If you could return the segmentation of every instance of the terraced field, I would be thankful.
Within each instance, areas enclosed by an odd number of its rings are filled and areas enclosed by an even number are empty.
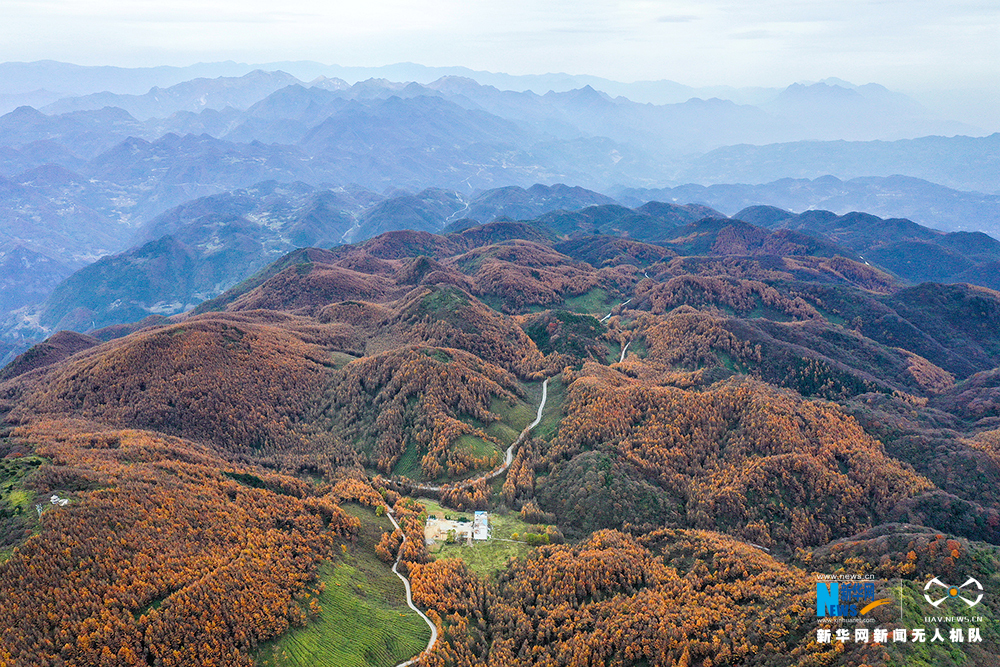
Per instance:
[[[258,651],[257,663],[270,667],[391,667],[421,652],[427,645],[429,630],[419,616],[406,607],[403,585],[387,565],[377,559],[373,549],[383,530],[391,530],[391,525],[385,517],[377,517],[370,509],[345,505],[346,510],[362,519],[363,525],[356,545],[347,544],[348,553],[322,567],[319,575],[326,586],[318,599],[323,612],[304,628],[296,629],[265,645]]]

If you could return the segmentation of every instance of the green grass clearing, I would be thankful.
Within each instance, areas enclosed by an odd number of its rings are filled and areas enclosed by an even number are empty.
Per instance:
[[[628,354],[634,354],[640,358],[646,358],[648,355],[648,348],[644,338],[637,338],[630,343],[628,349]]]
[[[532,436],[546,440],[551,440],[558,431],[558,427],[563,415],[562,406],[565,399],[566,387],[562,381],[562,374],[549,378],[546,405],[540,422],[532,431]],[[541,398],[541,383],[527,387],[536,411]]]
[[[537,404],[540,399],[540,383],[537,396],[529,390],[525,400],[511,401],[497,397],[493,398],[490,407],[490,411],[500,416],[500,420],[492,423],[484,429],[486,433],[507,445],[513,443],[527,425],[534,419],[537,409]]]
[[[28,507],[32,498],[32,494],[26,490],[22,489],[17,489],[11,491],[7,497],[7,501],[11,506],[24,509]]]
[[[423,476],[420,466],[421,455],[418,451],[418,447],[417,443],[412,437],[408,437],[406,447],[403,453],[392,470],[393,474],[413,479],[421,479]]]
[[[0,564],[10,558],[14,548],[39,530],[38,515],[33,505],[36,495],[35,491],[26,487],[25,482],[45,461],[40,456],[31,455],[27,456],[0,459]],[[46,497],[43,502],[43,510],[49,510],[53,508]],[[60,490],[60,495],[66,496]]]
[[[352,361],[354,361],[358,357],[342,352],[336,351],[331,353],[331,362],[336,370],[342,368]]]
[[[566,308],[577,313],[590,314],[598,314],[602,317],[612,310],[613,307],[619,304],[622,300],[609,295],[607,291],[601,288],[595,288],[582,295],[567,298],[564,300]]]
[[[383,532],[392,531],[388,518],[376,516],[373,510],[355,505],[343,505],[345,511],[362,519],[362,524],[356,544],[347,543],[348,553],[324,564],[319,574],[326,587],[318,598],[322,612],[305,627],[291,630],[277,639],[262,645],[256,655],[256,664],[269,667],[391,667],[416,655],[425,649],[430,636],[430,630],[421,618],[406,606],[403,584],[374,553],[374,547]]]
[[[458,437],[453,443],[456,449],[479,458],[486,457],[490,457],[494,459],[493,465],[498,464],[502,459],[503,453],[494,443],[486,441],[478,437],[469,434],[465,434]]]
[[[44,463],[44,459],[34,455],[4,459],[0,459],[0,501],[10,502],[11,495],[23,489],[23,482],[26,477]]]
[[[612,342],[604,342],[609,352],[606,356],[606,360],[608,364],[618,363],[620,359],[622,346],[620,344]]]
[[[540,533],[545,528],[523,522],[515,511],[503,516],[491,511],[488,516],[492,532],[491,540],[485,541],[474,541],[471,547],[466,544],[437,544],[428,546],[435,558],[457,558],[463,560],[470,570],[481,576],[490,577],[507,568],[507,560],[512,557],[521,558],[525,557],[532,547],[521,541],[509,541],[514,534],[521,536],[529,532]],[[417,499],[426,508],[428,515],[443,518],[447,516],[454,521],[464,517],[471,522],[473,513],[463,512],[443,507],[437,501],[422,497]]]

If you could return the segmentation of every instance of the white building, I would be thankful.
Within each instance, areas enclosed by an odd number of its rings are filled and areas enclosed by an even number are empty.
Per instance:
[[[473,538],[476,540],[487,540],[489,536],[487,511],[477,511],[474,513],[473,528]]]

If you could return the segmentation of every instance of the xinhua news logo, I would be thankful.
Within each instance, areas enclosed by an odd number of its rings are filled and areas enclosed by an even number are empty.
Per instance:
[[[924,598],[933,607],[938,608],[948,600],[961,600],[970,608],[974,607],[981,602],[984,596],[982,584],[976,579],[971,577],[960,586],[947,585],[935,576],[924,586]]]
[[[817,617],[835,617],[848,618],[864,615],[881,605],[890,603],[891,599],[885,598],[880,600],[875,598],[876,589],[875,582],[871,581],[853,582],[822,582],[817,582]]]

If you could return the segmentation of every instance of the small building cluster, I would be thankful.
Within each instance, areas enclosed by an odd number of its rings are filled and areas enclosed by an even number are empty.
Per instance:
[[[473,540],[489,540],[489,528],[487,512],[483,511],[476,511],[472,523],[465,519],[458,520],[442,519],[432,516],[428,518],[425,528],[425,541],[429,544],[440,542],[448,543],[465,542],[471,544]]]

